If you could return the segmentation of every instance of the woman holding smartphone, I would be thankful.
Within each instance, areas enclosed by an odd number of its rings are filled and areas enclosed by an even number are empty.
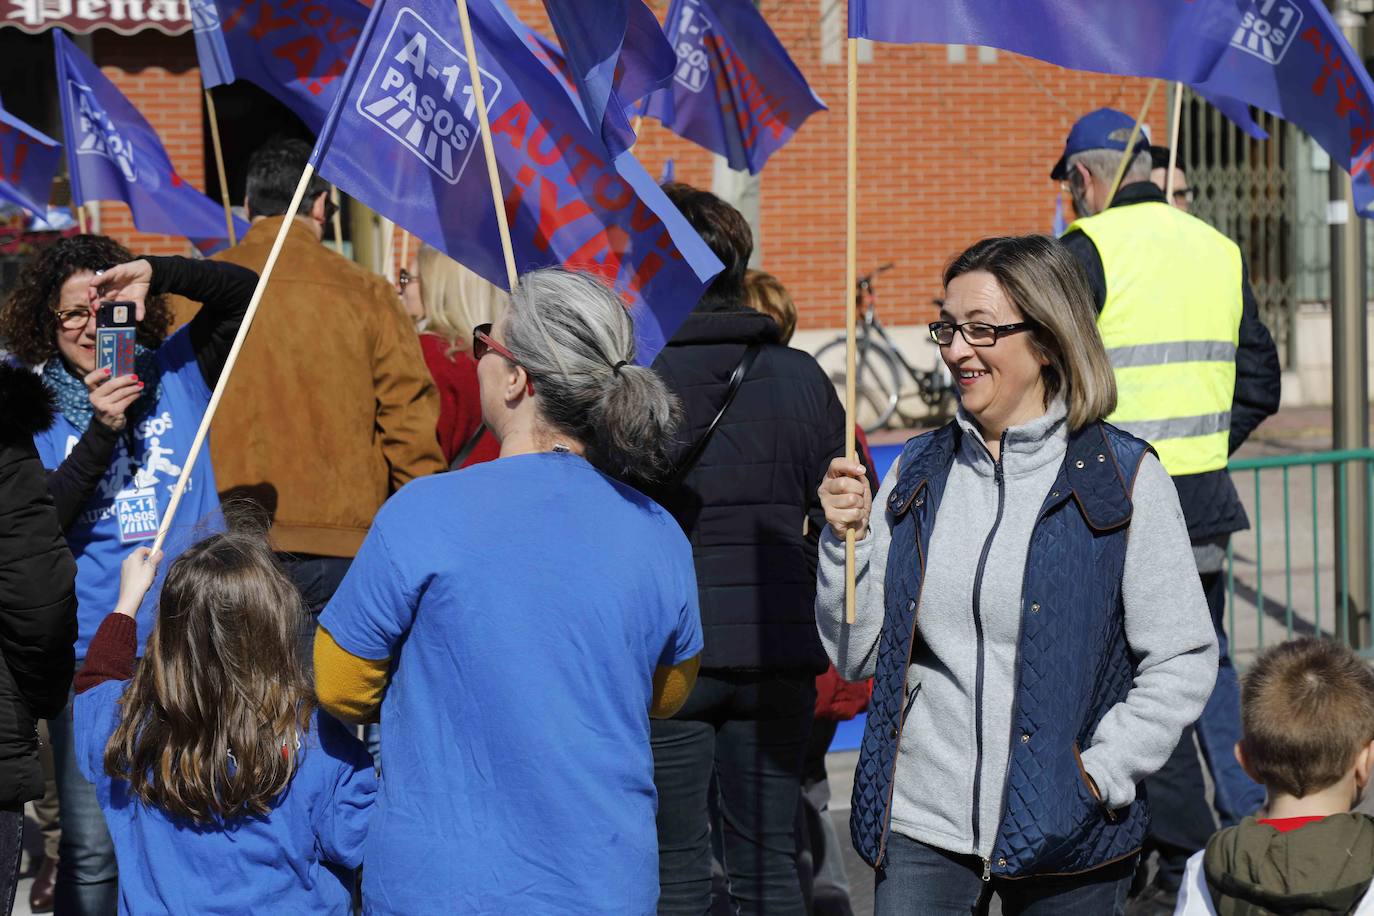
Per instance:
[[[256,273],[233,265],[175,257],[138,258],[106,236],[81,235],[59,241],[27,264],[0,311],[0,334],[17,362],[38,372],[59,410],[52,427],[34,437],[77,565],[78,631],[76,658],[79,666],[103,614],[117,600],[119,564],[132,548],[153,540],[256,283]],[[63,826],[55,904],[59,912],[113,913],[116,901],[116,869],[113,849],[91,784],[80,775],[71,747],[71,706],[50,724]],[[121,300],[133,302],[137,341],[133,374],[118,378],[96,364],[96,323],[100,301]],[[219,504],[208,448],[199,457],[165,548],[171,559],[192,539],[185,534],[215,520]],[[169,337],[171,314],[165,295],[179,294],[204,304],[196,319]],[[156,614],[151,612],[140,616],[139,649]]]

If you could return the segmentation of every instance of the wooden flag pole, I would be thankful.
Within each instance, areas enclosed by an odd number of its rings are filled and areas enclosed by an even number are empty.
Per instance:
[[[402,227],[402,232],[400,252],[400,268],[409,271],[409,253],[410,233]]]
[[[152,547],[153,553],[161,549],[213,420],[219,404],[257,311],[293,220],[289,217],[283,219],[219,377],[176,484]],[[286,213],[291,214],[297,213],[314,171],[313,166],[307,164]]]
[[[1172,205],[1175,185],[1175,175],[1179,141],[1184,84],[1179,82],[1175,84],[1170,142],[1170,148],[1165,190],[1166,196],[1166,202]]]
[[[856,406],[857,240],[858,74],[858,39],[848,38],[847,153],[846,300],[846,420],[845,439],[847,460],[857,461],[856,434],[857,410]],[[845,556],[845,618],[847,624],[854,625],[856,617],[856,534],[851,527],[846,533]]]
[[[383,217],[380,221],[383,238],[382,272],[390,284],[394,285],[396,280],[395,255],[396,254],[395,223]]]
[[[514,292],[518,284],[518,276],[504,200],[485,100],[484,92],[468,10],[467,0],[457,0],[457,4],[475,104],[481,131],[484,152],[508,278],[509,291]]]
[[[87,223],[84,205],[77,205],[76,209],[79,231],[83,235],[87,233]]]
[[[236,245],[237,241],[230,201],[216,111],[211,91],[205,88],[204,95],[206,104],[217,171],[227,228],[227,237],[231,246]]]
[[[343,247],[340,193],[336,185],[330,185],[330,199],[335,208],[332,218],[335,252],[343,256]]]
[[[1109,207],[1114,199],[1132,158],[1131,152],[1139,136],[1142,123],[1147,115],[1159,82],[1156,78],[1151,81],[1144,103],[1130,133],[1107,198],[1103,205],[1103,209]]]

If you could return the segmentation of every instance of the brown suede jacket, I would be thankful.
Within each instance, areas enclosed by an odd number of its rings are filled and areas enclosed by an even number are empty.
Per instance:
[[[285,552],[344,557],[355,555],[377,511],[388,496],[411,479],[447,469],[435,435],[440,403],[413,327],[392,287],[383,279],[322,245],[303,221],[292,224],[214,421],[210,447],[222,499],[249,497],[271,514],[273,546]],[[238,245],[214,257],[261,272],[283,217],[258,220]],[[179,300],[174,305],[177,322],[189,321],[196,306]]]

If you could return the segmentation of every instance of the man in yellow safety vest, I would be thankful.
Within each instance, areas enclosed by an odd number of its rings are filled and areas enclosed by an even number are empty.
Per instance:
[[[1264,791],[1239,768],[1231,751],[1239,737],[1238,686],[1221,623],[1225,597],[1224,559],[1230,534],[1250,526],[1227,469],[1228,457],[1279,404],[1280,369],[1273,339],[1261,321],[1239,247],[1221,233],[1166,201],[1163,191],[1150,181],[1152,164],[1148,138],[1138,135],[1119,189],[1109,204],[1108,197],[1133,129],[1131,116],[1102,108],[1079,119],[1051,176],[1068,187],[1077,218],[1061,239],[1084,267],[1099,313],[1098,326],[1117,375],[1119,405],[1109,421],[1151,442],[1176,485],[1221,648],[1221,661],[1214,693],[1194,731],[1213,778],[1215,807],[1224,826],[1254,812],[1264,801]],[[1147,785],[1153,823],[1151,841],[1161,856],[1154,883],[1131,906],[1134,913],[1171,912],[1186,858],[1204,845],[1215,826],[1204,800],[1202,775],[1191,733],[1186,732],[1173,758]]]

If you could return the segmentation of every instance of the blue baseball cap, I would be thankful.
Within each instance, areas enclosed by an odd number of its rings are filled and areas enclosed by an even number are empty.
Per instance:
[[[1068,177],[1067,164],[1069,157],[1088,150],[1103,149],[1125,151],[1127,142],[1135,125],[1135,119],[1122,112],[1108,108],[1101,108],[1082,117],[1073,126],[1068,136],[1063,154],[1055,165],[1050,177],[1054,180],[1063,180]],[[1148,151],[1151,143],[1142,130],[1137,135],[1134,152]]]

